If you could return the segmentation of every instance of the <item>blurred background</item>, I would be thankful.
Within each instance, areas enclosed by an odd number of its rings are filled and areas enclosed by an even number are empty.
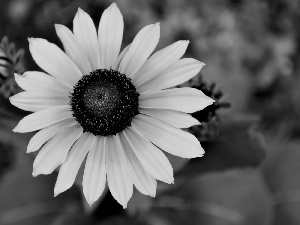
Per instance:
[[[45,176],[31,177],[34,155],[25,154],[28,142],[33,134],[16,134],[11,131],[26,113],[10,105],[7,96],[19,91],[9,71],[2,76],[0,94],[0,225],[12,225],[117,224],[179,225],[183,224],[228,225],[300,225],[300,62],[300,0],[143,0],[115,0],[123,15],[125,24],[123,47],[130,43],[138,31],[146,25],[157,22],[161,22],[161,35],[158,50],[178,40],[191,40],[185,57],[192,57],[207,64],[197,77],[183,85],[196,87],[216,99],[216,103],[206,111],[193,114],[203,125],[188,129],[198,137],[207,153],[202,159],[184,160],[168,155],[175,170],[175,185],[159,184],[156,198],[151,198],[135,192],[125,211],[112,197],[109,192],[90,209],[86,204],[79,185],[75,185],[69,190],[54,199],[53,191],[57,173]],[[54,23],[63,24],[72,29],[72,21],[79,7],[90,14],[97,27],[102,13],[113,1],[106,0],[0,0],[0,38],[7,36],[14,47],[3,40],[0,48],[5,57],[11,57],[13,71],[22,73],[27,70],[40,70],[34,62],[28,50],[28,37],[37,37],[44,38],[62,47],[54,28]]]

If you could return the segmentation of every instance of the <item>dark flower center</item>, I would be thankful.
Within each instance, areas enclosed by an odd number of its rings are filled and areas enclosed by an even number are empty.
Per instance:
[[[107,136],[108,135],[114,135],[128,127],[131,126],[131,122],[134,116],[138,115],[139,96],[134,85],[131,83],[131,79],[127,78],[126,75],[119,73],[118,71],[102,69],[98,69],[81,78],[74,87],[73,92],[70,97],[70,103],[72,111],[74,117],[83,128],[85,132],[89,132],[95,135]]]

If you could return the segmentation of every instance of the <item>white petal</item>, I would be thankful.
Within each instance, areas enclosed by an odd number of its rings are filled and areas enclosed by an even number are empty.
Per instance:
[[[135,154],[145,169],[155,178],[161,181],[168,183],[174,183],[173,173],[173,169],[169,161],[166,156],[143,135],[139,131],[137,126],[132,122],[132,127],[127,128],[123,132],[127,140]]]
[[[41,129],[48,126],[66,119],[72,117],[72,112],[71,114],[70,106],[66,105],[62,106],[57,106],[38,111],[38,112],[33,113],[23,118],[14,129],[13,131],[16,132],[22,133],[29,132]]]
[[[132,122],[132,126],[137,128],[140,132],[154,144],[163,150],[173,155],[178,156],[184,158],[191,158],[200,157],[205,153],[196,137],[189,133],[181,130],[170,125],[164,122],[154,118],[140,114],[133,118],[135,119]]]
[[[199,121],[190,115],[182,112],[172,110],[164,109],[150,109],[140,108],[139,111],[142,115],[143,114],[159,119],[168,123],[175,127],[180,128],[187,128],[195,125],[199,125],[200,123]]]
[[[140,31],[136,36],[133,41],[130,47],[130,48],[124,57],[121,64],[120,68],[120,72],[127,75],[128,77],[132,77],[140,68],[144,63],[153,51],[155,48],[159,40],[160,33],[160,29],[159,22],[155,24],[149,25],[140,30]]]
[[[62,43],[64,47],[66,53],[73,61],[78,67],[84,75],[88,74],[93,70],[90,62],[83,48],[74,35],[68,28],[64,26],[59,24],[55,24],[55,26],[56,32]]]
[[[34,135],[29,142],[28,146],[27,147],[27,153],[33,152],[39,150],[39,148],[53,137],[64,128],[67,127],[76,126],[74,125],[78,124],[74,118],[73,117],[57,123],[56,123],[41,130]]]
[[[115,3],[112,3],[103,13],[99,25],[98,34],[99,48],[101,61],[101,65],[103,69],[110,69],[117,58],[119,54],[123,36],[124,24],[123,17],[119,9]]]
[[[97,38],[97,34],[95,26],[90,16],[85,12],[81,9],[79,8],[77,13],[73,21],[73,31],[76,38],[83,48],[92,66],[92,70],[100,69],[100,60],[99,47]]]
[[[146,195],[150,195],[150,196],[154,197],[156,193],[157,182],[155,178],[150,175],[143,167],[137,157],[134,153],[131,147],[125,137],[123,133],[120,133],[120,136],[122,144],[124,148],[129,167],[132,180],[137,189],[142,193]]]
[[[154,93],[141,94],[140,97],[139,108],[150,108],[169,109],[176,110],[188,113],[193,113],[193,112],[201,110],[214,102],[214,100],[207,96],[201,91],[193,88],[189,88],[175,88],[153,92]]]
[[[161,72],[177,61],[182,57],[186,50],[189,43],[189,41],[178,41],[153,54],[133,77],[135,85],[138,87],[146,81],[156,76]]]
[[[70,127],[66,128],[55,136],[48,142],[44,145],[40,151],[35,159],[33,166],[33,176],[36,176],[40,174],[50,174],[59,166],[64,162],[70,149],[74,143],[81,135],[83,131],[81,127],[78,128]]]
[[[91,143],[91,150],[89,151],[84,171],[83,180],[83,192],[85,197],[87,201],[90,205],[94,203],[102,194],[105,187],[106,181],[105,157],[106,148],[104,139],[106,137],[99,137],[93,136]]]
[[[17,83],[23,90],[30,91],[36,91],[41,90],[54,91],[58,93],[64,94],[68,94],[73,88],[72,86],[55,78],[54,77],[42,72],[32,71],[28,71],[21,75],[15,73],[15,79]]]
[[[121,62],[122,61],[124,56],[128,51],[131,45],[130,43],[129,45],[125,47],[118,57],[116,61],[114,63],[112,67],[113,70],[115,70],[119,71]]]
[[[180,60],[173,64],[165,70],[160,73],[152,79],[137,87],[137,91],[140,93],[144,93],[151,92],[162,89],[173,87],[182,83],[190,79],[196,75],[198,74],[201,69],[205,64],[194,59],[190,58],[186,58]]]
[[[108,185],[111,193],[114,198],[125,208],[127,207],[127,204],[132,195],[133,191],[133,184],[130,178],[129,170],[127,161],[125,153],[120,140],[119,133],[114,136],[109,136],[105,137],[106,155],[106,165]]]
[[[32,111],[34,112],[45,109],[50,107],[62,105],[68,105],[69,99],[67,95],[58,94],[58,93],[40,90],[38,91],[27,91],[21,92],[9,98],[11,104],[21,109],[28,111]]]
[[[38,38],[29,38],[29,49],[33,58],[38,65],[44,70],[51,75],[61,80],[66,82],[71,85],[75,85],[80,78],[81,78],[82,74],[78,68],[70,58],[59,48],[54,44],[51,43],[46,40]]]
[[[90,137],[93,136],[89,133],[85,132],[80,137],[75,143],[71,149],[69,153],[65,162],[64,162],[60,168],[54,190],[54,195],[56,196],[70,188],[72,186],[74,182],[80,167],[88,152],[92,147],[91,146],[91,142],[93,138]]]

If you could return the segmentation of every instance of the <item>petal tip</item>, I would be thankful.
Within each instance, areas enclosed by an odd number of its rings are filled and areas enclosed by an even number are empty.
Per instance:
[[[163,181],[168,184],[174,184],[174,179],[173,174],[172,177],[169,177],[168,180]]]
[[[59,24],[54,24],[54,26],[56,30],[61,28],[63,25]]]
[[[194,119],[193,123],[194,121],[193,126],[197,125],[201,125],[200,121],[195,118]]]
[[[82,17],[80,16],[84,15],[85,11],[79,7],[78,8],[78,9],[75,15],[73,22],[79,18],[77,17]]]
[[[91,208],[92,205],[95,201],[92,197],[84,187],[83,185],[83,193],[86,200],[86,201]]]
[[[114,13],[119,14],[121,14],[122,17],[122,14],[119,8],[115,2],[111,4],[107,9],[108,9],[112,8],[110,9],[114,11]]]
[[[118,8],[117,4],[114,2],[106,9],[113,7],[111,8]]]
[[[188,40],[178,40],[178,41],[174,43],[177,43],[187,44],[191,41]]]
[[[14,77],[20,77],[21,75],[22,74],[14,73]]]
[[[11,131],[15,132],[19,132],[19,126],[18,125]]]
[[[174,44],[178,45],[183,49],[185,49],[185,52],[190,42],[189,40],[180,40],[174,43]]]
[[[30,140],[27,146],[26,154],[27,153],[31,153],[39,149],[38,147],[37,149],[35,145],[34,147],[34,145],[31,140]]]
[[[75,16],[75,17],[79,16],[83,16],[87,14],[84,10],[79,7]]]
[[[13,102],[14,97],[13,99],[14,96],[12,96],[10,97],[9,98],[10,103],[12,100]]]
[[[30,37],[32,38],[27,38],[27,39],[29,43],[30,44],[31,44],[34,38]]]
[[[185,158],[191,159],[200,157],[204,156],[204,152],[203,149],[199,152],[195,152],[190,154]]]
[[[29,42],[29,44],[31,44],[36,41],[44,40],[46,39],[32,37],[28,37],[30,38],[27,38]]]
[[[32,173],[33,178],[34,177],[37,177],[39,174],[35,169]]]
[[[77,13],[82,12],[84,12],[79,6],[77,12]]]
[[[56,197],[57,196],[63,192],[65,191],[63,190],[56,185],[55,184],[54,193],[54,197]]]
[[[210,104],[212,104],[217,100],[215,100],[212,98],[210,98],[209,102],[210,100]]]
[[[198,60],[196,60],[196,63],[199,65],[197,66],[201,66],[199,67],[201,68],[206,65],[206,64]]]
[[[155,22],[157,23],[153,24],[153,29],[160,29],[160,22]]]
[[[54,197],[58,197],[57,196],[65,191],[66,191],[66,190],[59,188],[55,187],[54,190]]]
[[[91,207],[95,201],[90,199],[91,198],[87,198],[86,196],[86,200],[89,206]]]
[[[197,151],[194,158],[199,157],[200,157],[204,156],[205,152],[203,148],[202,149],[201,145],[199,151]]]

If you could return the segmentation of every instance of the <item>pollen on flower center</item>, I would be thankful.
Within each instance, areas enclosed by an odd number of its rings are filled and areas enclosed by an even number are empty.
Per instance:
[[[70,103],[73,115],[83,128],[85,132],[89,132],[95,135],[107,136],[108,135],[114,135],[131,125],[132,118],[138,114],[139,96],[134,85],[132,84],[130,79],[125,75],[113,70],[98,69],[81,78],[74,87],[73,92],[70,97]]]

